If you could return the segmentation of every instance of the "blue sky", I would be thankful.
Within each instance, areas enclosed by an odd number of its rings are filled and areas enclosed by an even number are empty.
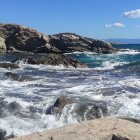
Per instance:
[[[53,34],[63,32],[74,32],[78,34],[94,38],[102,39],[111,38],[140,38],[140,0],[0,0],[1,4],[0,13],[0,22],[5,23],[15,23],[20,24],[31,27],[46,34]]]

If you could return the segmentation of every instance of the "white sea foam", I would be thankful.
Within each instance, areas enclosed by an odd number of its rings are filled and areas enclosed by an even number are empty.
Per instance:
[[[140,54],[140,51],[139,50],[127,49],[120,49],[122,50],[116,53],[122,55],[128,54],[129,55],[133,55]]]
[[[140,79],[138,78],[131,77],[127,78],[123,80],[119,81],[119,84],[126,86],[135,88],[140,89]]]
[[[104,61],[101,66],[102,67],[97,67],[93,69],[100,70],[108,70],[113,69],[118,66],[121,66],[128,63],[126,62],[114,62],[108,61]]]

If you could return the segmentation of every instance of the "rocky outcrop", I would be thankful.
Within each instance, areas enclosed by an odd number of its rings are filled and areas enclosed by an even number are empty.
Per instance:
[[[26,136],[18,137],[11,140],[139,140],[140,138],[140,124],[134,123],[129,121],[116,118],[112,118],[110,117],[108,118],[104,118],[87,121],[85,121],[79,124],[66,126],[59,128],[51,130],[44,132],[37,132]]]
[[[15,69],[20,68],[17,64],[5,62],[1,62],[0,64],[0,68],[13,69]]]
[[[84,37],[77,35],[73,33],[62,33],[60,34],[53,35],[48,37],[50,38],[49,43],[52,45],[50,46],[54,46],[60,50],[64,53],[68,53],[77,51],[80,52],[89,51],[87,52],[104,53],[104,54],[113,53],[117,51],[117,50],[112,47],[110,43],[100,40],[97,40]]]
[[[24,75],[20,75],[15,73],[8,72],[4,74],[5,76],[6,77],[14,81],[24,82],[25,81],[33,81],[38,79],[32,78],[34,77]]]
[[[3,52],[16,52],[23,51],[39,53],[67,53],[77,51],[81,52],[86,51],[90,52],[103,53],[109,53],[116,52],[116,49],[112,48],[110,44],[104,41],[91,39],[89,38],[84,37],[71,33],[64,33],[53,35],[44,35],[41,33],[40,33],[33,29],[18,25],[12,24],[0,24],[0,51]]]
[[[58,119],[62,116],[60,115],[67,116],[64,118],[68,118],[68,114],[65,112],[69,112],[70,109],[71,111],[71,115],[75,116],[75,119],[80,122],[80,121],[89,120],[97,118],[102,118],[100,117],[106,116],[108,115],[108,111],[107,106],[104,102],[93,101],[83,100],[79,100],[71,99],[67,97],[62,96],[58,98],[52,107],[47,109],[46,112],[46,114],[51,114],[49,113],[56,115],[56,119],[57,117]],[[63,113],[64,108],[65,110]]]
[[[12,52],[25,51],[29,52],[46,53],[53,52],[57,53],[57,50],[59,53],[59,50],[58,49],[54,47],[50,47],[49,43],[49,39],[48,36],[43,35],[43,34],[36,31],[32,29],[28,28],[27,28],[23,26],[12,24],[0,24],[0,46],[4,51],[6,49],[7,52]],[[6,47],[5,46],[6,44]]]
[[[13,61],[13,62],[17,63],[21,61],[25,63],[32,64],[38,64],[53,65],[63,65],[65,67],[71,66],[77,68],[79,68],[88,67],[84,64],[80,63],[80,62],[69,57],[65,55],[60,54],[48,53],[50,54],[42,55],[38,55],[32,56],[25,58],[19,58]]]

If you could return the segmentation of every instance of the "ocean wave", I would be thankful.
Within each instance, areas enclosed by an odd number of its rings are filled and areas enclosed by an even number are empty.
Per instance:
[[[127,49],[120,49],[122,50],[116,53],[122,55],[128,54],[129,55],[133,55],[140,54],[140,51],[139,50]]]
[[[119,66],[122,66],[128,63],[126,62],[114,62],[108,61],[104,61],[101,65],[100,67],[93,68],[96,70],[110,70],[115,68]]]

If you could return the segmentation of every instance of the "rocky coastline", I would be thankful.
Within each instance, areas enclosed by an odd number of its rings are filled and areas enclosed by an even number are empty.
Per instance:
[[[93,52],[99,54],[104,54],[113,53],[117,52],[117,49],[113,48],[110,43],[101,40],[97,40],[85,37],[72,33],[62,33],[54,35],[45,35],[33,29],[25,27],[20,25],[12,24],[0,24],[0,53],[9,53],[14,55],[14,53],[22,54],[26,53],[26,56],[32,53],[37,55],[38,54],[42,54],[42,57],[36,60],[34,59],[36,58],[27,58],[29,63],[36,64],[61,65],[59,64],[61,64],[65,67],[71,66],[76,68],[87,67],[86,65],[82,64],[78,61],[65,55],[65,53],[80,52]],[[41,59],[40,63],[38,60]],[[20,59],[22,58],[18,58],[16,59]]]
[[[14,138],[10,140],[139,140],[140,138],[140,124],[132,122],[127,120],[112,117],[108,117],[106,118],[97,119],[93,120],[85,121],[79,124],[73,125],[71,125],[55,129],[47,131],[48,132],[38,132],[25,136]]]
[[[62,33],[54,35],[45,35],[33,29],[25,27],[20,25],[12,24],[0,24],[0,53],[13,55],[17,54],[19,56],[9,62],[0,62],[0,68],[4,68],[9,70],[20,69],[20,62],[27,64],[36,65],[50,65],[57,66],[61,65],[65,67],[82,68],[87,68],[88,66],[66,55],[66,53],[81,52],[90,52],[98,54],[105,54],[116,53],[118,50],[112,47],[111,44],[105,41],[93,39],[81,36],[74,33]],[[72,125],[52,130],[46,132],[36,133],[26,136],[12,139],[15,140],[70,140],[85,140],[89,139],[102,140],[140,140],[140,124],[136,122],[132,122],[129,120],[110,117],[108,109],[104,102],[96,101],[91,102],[89,101],[84,102],[73,99],[66,97],[62,96],[57,98],[55,103],[53,105],[46,109],[46,115],[53,114],[58,118],[60,117],[65,106],[73,104],[77,104],[77,108],[75,110],[79,122],[83,121],[83,122],[77,125]],[[12,71],[4,73],[4,77],[14,81],[22,82],[27,81],[33,81],[38,80],[28,75],[17,74]],[[11,104],[5,103],[4,109],[12,109],[16,112],[20,107],[16,102]],[[0,140],[10,139],[14,137],[14,134],[7,136],[5,130],[0,129]],[[91,106],[90,111],[87,111],[89,106]],[[30,110],[36,111],[35,107]],[[89,120],[85,122],[84,120]]]

